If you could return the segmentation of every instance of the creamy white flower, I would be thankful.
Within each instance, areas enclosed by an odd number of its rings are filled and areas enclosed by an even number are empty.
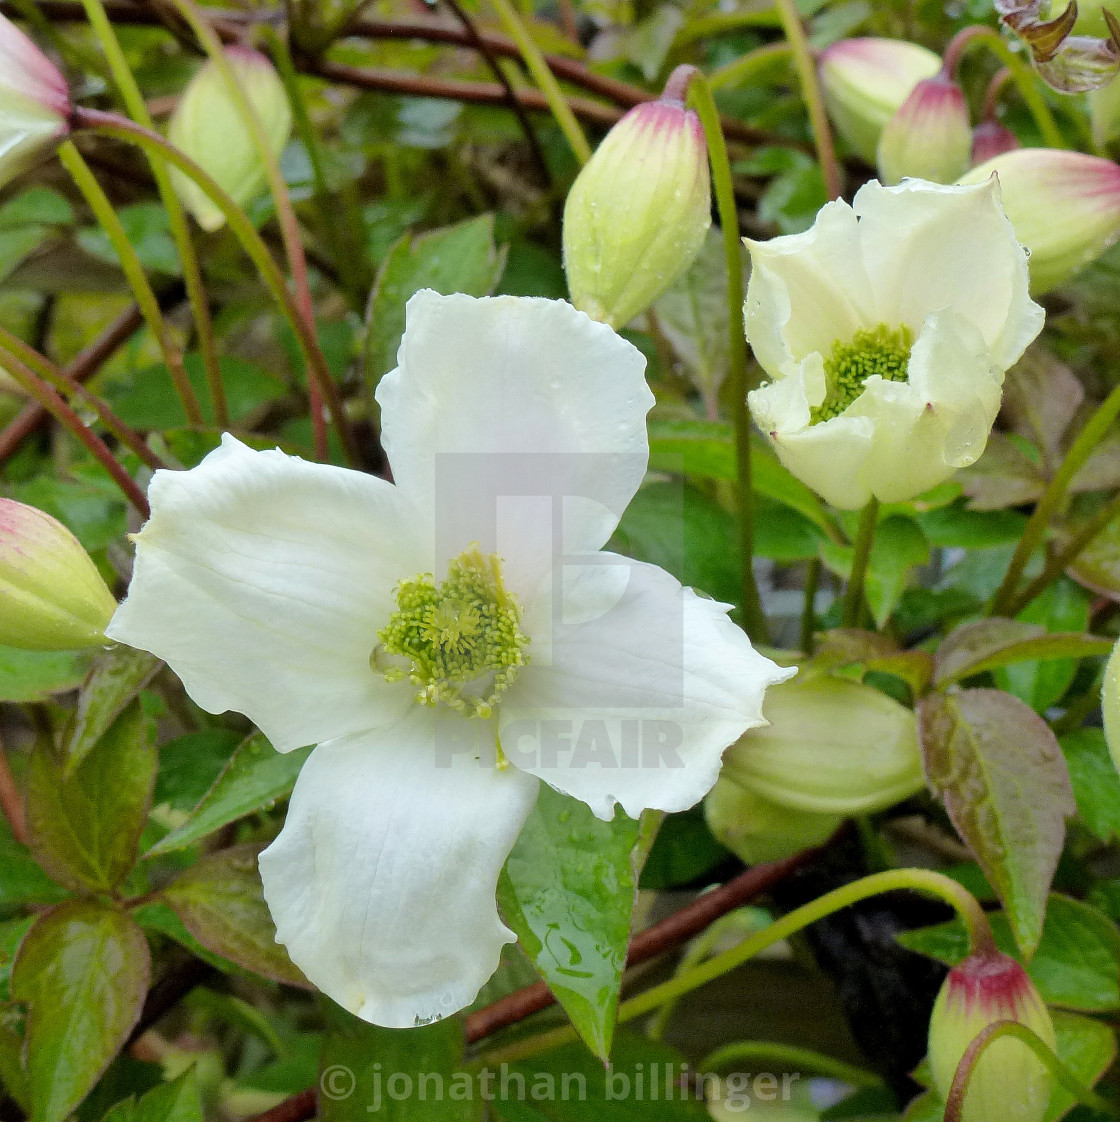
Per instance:
[[[841,200],[825,204],[810,231],[748,244],[753,267],[745,305],[746,332],[757,359],[771,381],[748,395],[754,418],[787,468],[833,505],[854,510],[872,499],[903,502],[934,486],[979,458],[999,408],[1004,374],[1041,329],[1045,313],[1028,296],[1027,258],[1000,206],[998,184],[995,178],[966,189],[911,180],[890,189],[872,181],[859,190],[851,206]]]
[[[600,552],[642,479],[648,456],[644,417],[652,402],[637,349],[564,302],[506,297],[481,300],[423,292],[410,300],[398,368],[379,385],[384,441],[396,482],[248,448],[231,437],[191,472],[157,472],[150,490],[153,516],[139,535],[133,585],[107,633],[168,660],[200,707],[248,714],[280,751],[317,743],[296,784],[284,829],[259,862],[269,907],[294,962],[332,999],[366,1020],[395,1028],[425,1023],[469,1005],[513,936],[498,917],[494,896],[498,873],[544,781],[611,818],[616,802],[635,817],[646,807],[676,811],[695,804],[716,781],[723,750],[746,729],[761,724],[763,690],[790,675],[756,653],[719,604],[698,596],[660,569]]]

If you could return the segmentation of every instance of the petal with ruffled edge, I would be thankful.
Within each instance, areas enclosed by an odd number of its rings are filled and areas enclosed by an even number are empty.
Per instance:
[[[396,727],[318,746],[299,775],[282,832],[259,858],[264,890],[280,941],[311,982],[351,1013],[380,1026],[403,1029],[447,1016],[468,1005],[498,965],[502,946],[515,938],[498,917],[495,900],[497,877],[536,798],[538,781],[512,768],[500,770],[476,759],[475,737],[494,736],[492,724],[416,708]]]
[[[599,818],[611,819],[616,801],[634,818],[647,808],[678,812],[697,803],[718,778],[723,750],[747,729],[763,724],[762,701],[766,687],[794,675],[755,652],[745,634],[727,618],[728,606],[701,597],[657,567],[604,552],[587,565],[569,566],[563,590],[538,596],[526,612],[526,627],[533,637],[528,664],[500,705],[501,746],[511,763],[586,803]]]
[[[420,546],[420,520],[393,486],[370,475],[303,461],[276,450],[257,453],[227,434],[221,446],[189,472],[157,471],[149,490],[153,515],[136,538],[136,564],[129,592],[106,633],[111,638],[160,656],[178,674],[191,698],[208,712],[238,711],[251,718],[279,751],[398,721],[411,698],[411,691],[372,672],[368,660],[395,605],[391,592],[399,579],[430,569],[431,559]]]
[[[950,308],[979,329],[996,366],[1005,371],[1016,361],[1043,326],[1044,311],[1029,298],[1027,257],[1000,205],[998,184],[994,177],[983,184],[965,187],[940,185],[914,180],[889,189],[873,181],[861,187],[854,200],[854,209],[860,216],[860,236],[864,264],[873,288],[878,321],[892,327],[905,323],[918,335],[928,315]]]
[[[432,518],[437,568],[475,541],[503,556],[508,586],[527,597],[551,567],[555,552],[592,553],[604,545],[643,478],[648,458],[645,416],[654,400],[644,380],[644,356],[612,330],[562,301],[533,298],[444,296],[425,290],[410,298],[397,369],[382,379],[376,397],[382,408],[382,435],[397,485]],[[561,541],[553,542],[553,527],[562,521]]]

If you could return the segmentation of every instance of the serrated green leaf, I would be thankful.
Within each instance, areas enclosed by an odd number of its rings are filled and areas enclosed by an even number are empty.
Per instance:
[[[227,765],[185,823],[170,833],[150,849],[145,858],[185,847],[240,818],[270,806],[291,793],[299,772],[311,751],[309,747],[282,754],[275,751],[267,740],[259,733],[246,738],[237,748]]]
[[[1013,695],[994,690],[967,690],[947,695],[929,694],[918,703],[919,729],[926,778],[935,794],[942,798],[954,827],[971,848],[1008,912],[1020,947],[1029,958],[1040,940],[1048,890],[1065,840],[1065,818],[1076,812],[1065,762],[1053,733],[1039,716]]]
[[[28,774],[26,804],[31,849],[46,872],[60,884],[77,892],[110,892],[122,882],[135,864],[138,842],[146,820],[158,765],[158,754],[149,737],[148,724],[136,700],[114,722],[68,778],[48,745],[38,744],[32,754]]]
[[[1068,767],[1079,816],[1086,827],[1105,843],[1120,835],[1120,780],[1102,730],[1098,728],[1076,729],[1059,739]]]
[[[585,804],[542,784],[538,799],[506,863],[498,884],[498,900],[503,916],[592,1051],[606,1061],[610,1054],[619,990],[629,937],[636,883],[632,854],[638,838],[639,824],[619,810],[610,824],[597,819]]]
[[[192,1068],[172,1081],[156,1087],[146,1093],[138,1100],[131,1098],[118,1103],[103,1117],[102,1122],[203,1122],[203,1110],[195,1073]]]
[[[89,671],[92,656],[89,651],[72,652],[26,651],[0,645],[0,701],[13,702],[41,702],[55,694],[77,689]]]
[[[293,985],[306,987],[307,983],[301,972],[292,964],[284,947],[276,942],[274,925],[264,899],[257,864],[261,844],[246,844],[219,851],[201,858],[162,890],[160,896],[175,912],[193,937],[209,950],[256,974]]]
[[[26,1065],[35,1122],[62,1122],[85,1097],[129,1036],[140,1015],[149,982],[150,964],[147,944],[141,931],[124,912],[92,902],[66,901],[41,917],[21,944],[12,973],[13,998],[29,1005]]]

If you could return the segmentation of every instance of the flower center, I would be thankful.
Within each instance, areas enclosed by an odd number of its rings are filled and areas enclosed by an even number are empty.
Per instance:
[[[407,680],[417,687],[416,701],[431,706],[443,702],[468,716],[491,717],[493,705],[514,681],[520,668],[527,663],[528,638],[520,629],[521,610],[516,598],[503,587],[500,558],[495,554],[483,556],[476,543],[449,563],[447,578],[437,585],[430,573],[399,582],[395,592],[398,608],[378,635],[380,643],[371,655],[371,666],[389,681]]]
[[[824,364],[827,389],[825,397],[821,404],[811,410],[811,425],[831,419],[841,414],[863,393],[866,380],[874,374],[888,381],[907,381],[909,360],[913,339],[912,333],[906,325],[893,330],[881,324],[874,330],[859,330],[848,344],[836,343]]]

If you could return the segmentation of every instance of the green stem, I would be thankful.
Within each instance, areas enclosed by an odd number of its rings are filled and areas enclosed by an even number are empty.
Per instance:
[[[814,647],[814,635],[816,627],[816,600],[820,580],[821,562],[818,556],[809,560],[806,569],[803,606],[800,627],[800,650],[807,656],[812,656]]]
[[[208,298],[186,215],[172,184],[165,160],[150,153],[149,161],[161,200],[168,215],[170,231],[177,248],[197,336],[216,424],[223,429],[229,427],[228,407],[218,359]],[[106,13],[101,0],[81,0],[89,21],[105,53],[113,77],[129,115],[144,128],[153,129],[154,124],[142,94]]]
[[[520,17],[508,0],[491,0],[500,20],[506,31],[516,44],[526,66],[547,102],[551,112],[576,157],[581,164],[586,164],[591,156],[591,149],[581,127],[548,64]]]
[[[76,125],[137,145],[146,151],[155,150],[162,154],[168,162],[193,179],[223,213],[232,233],[237,237],[292,327],[312,378],[318,381],[336,422],[348,461],[353,464],[359,462],[351,427],[345,423],[342,401],[314,335],[296,307],[283,275],[264,242],[245,213],[211,176],[195,162],[160,135],[127,119],[94,110],[79,108],[75,113]]]
[[[885,892],[904,890],[920,892],[941,899],[956,910],[968,933],[970,953],[995,953],[996,948],[988,918],[975,898],[959,883],[935,871],[923,869],[898,869],[874,874],[832,891],[782,917],[764,930],[750,935],[736,946],[715,956],[688,972],[658,985],[622,1003],[617,1017],[620,1024],[652,1012],[667,1001],[674,1001],[737,968],[767,948],[840,909]],[[486,1063],[513,1062],[572,1041],[578,1035],[570,1025],[559,1028],[487,1053]]]
[[[866,575],[878,519],[879,503],[872,497],[861,513],[856,536],[850,573],[845,594],[843,614],[843,627],[853,628],[859,625],[863,600]]]
[[[858,1088],[880,1087],[884,1082],[877,1074],[809,1049],[767,1041],[749,1041],[730,1044],[717,1049],[700,1061],[696,1069],[702,1073],[714,1073],[734,1065],[747,1064],[762,1060],[790,1069],[810,1071],[828,1077],[837,1079]]]
[[[685,974],[707,958],[723,938],[728,925],[727,920],[738,921],[735,912],[716,921],[690,943],[673,973],[674,978]],[[677,1003],[675,999],[664,1003],[650,1020],[647,1030],[647,1036],[652,1040],[662,1040]],[[709,1070],[702,1067],[701,1071]]]
[[[116,251],[126,278],[144,317],[159,345],[189,424],[201,427],[205,423],[197,396],[183,366],[181,353],[173,338],[139,259],[111,203],[73,142],[67,139],[57,150],[60,161],[70,174]]]
[[[1031,515],[1017,544],[1006,573],[990,605],[989,615],[1009,616],[1014,595],[1031,556],[1044,539],[1052,517],[1062,502],[1074,476],[1107,433],[1120,412],[1120,385],[1106,398],[1082,429],[1069,449]]]
[[[706,78],[697,68],[688,67],[688,101],[699,117],[707,143],[726,261],[729,320],[729,383],[733,405],[737,462],[739,533],[743,619],[748,634],[758,643],[769,643],[769,627],[761,604],[753,569],[753,490],[751,466],[751,419],[747,396],[747,348],[743,317],[744,298],[742,249],[731,167],[718,109]],[[679,81],[686,68],[681,67],[674,73]],[[669,85],[675,84],[671,75]]]
[[[795,0],[774,0],[786,39],[792,51],[817,153],[829,198],[838,199],[844,190],[842,172],[836,154],[831,130],[822,95],[815,61],[812,54]]]
[[[777,61],[792,57],[793,51],[791,44],[787,42],[774,42],[754,49],[715,70],[707,76],[710,87],[714,90],[740,87],[771,66]]]

